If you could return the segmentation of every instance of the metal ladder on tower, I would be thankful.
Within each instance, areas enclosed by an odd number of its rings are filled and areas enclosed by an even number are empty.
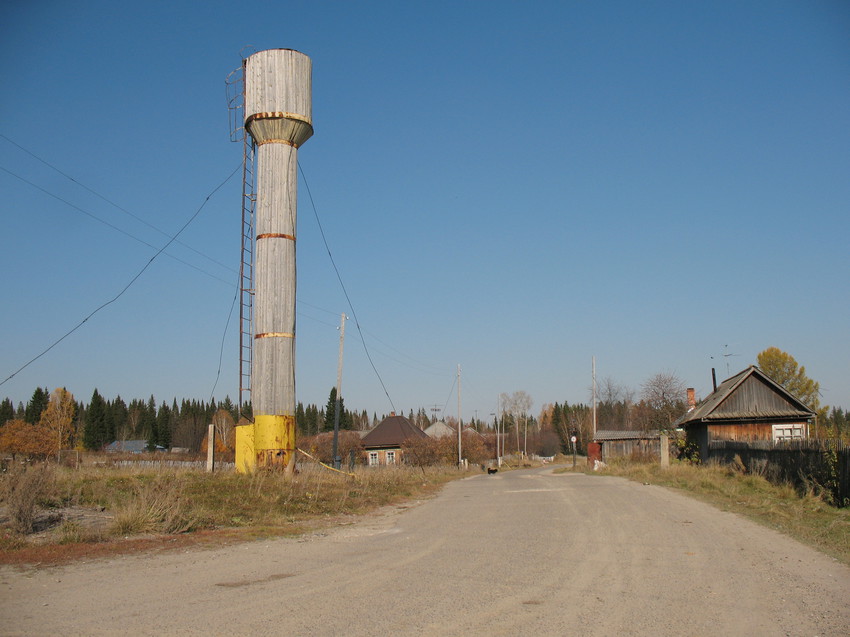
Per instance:
[[[242,217],[240,274],[239,367],[239,385],[238,406],[240,416],[245,415],[246,407],[250,404],[252,355],[253,351],[254,244],[255,196],[255,144],[244,128],[244,67],[245,61],[243,57],[243,64],[228,75],[225,82],[228,108],[230,119],[230,133],[231,141],[243,143]]]
[[[252,354],[253,350],[253,318],[254,274],[255,196],[255,172],[254,168],[255,152],[253,141],[246,136],[244,142],[242,212],[242,229],[240,275],[240,338],[239,403],[239,412],[242,416],[246,405],[250,403]]]

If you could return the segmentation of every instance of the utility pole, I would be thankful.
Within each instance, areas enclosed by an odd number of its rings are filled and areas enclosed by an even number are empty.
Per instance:
[[[461,406],[461,368],[459,363],[457,367],[458,402],[458,465],[461,469],[463,467],[462,444],[462,429]]]
[[[344,338],[346,316],[343,312],[341,315],[339,352],[335,407],[333,446],[332,453],[334,461],[334,468],[339,470],[341,466],[341,459],[338,453],[338,443],[340,415],[341,391],[342,368],[343,364]]]
[[[596,393],[597,389],[596,384],[596,368],[595,355],[592,358],[592,436],[595,440],[597,428],[597,406]]]

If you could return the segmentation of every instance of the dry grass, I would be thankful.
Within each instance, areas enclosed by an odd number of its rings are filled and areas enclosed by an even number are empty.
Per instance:
[[[633,480],[681,489],[723,510],[741,514],[759,523],[779,531],[832,556],[846,564],[850,564],[850,508],[839,509],[829,505],[813,491],[801,497],[791,485],[774,485],[761,475],[742,472],[741,467],[711,464],[704,466],[673,462],[668,469],[662,469],[658,464],[614,461],[599,473],[625,477]]]
[[[100,466],[75,469],[60,467],[50,470],[51,480],[26,489],[33,509],[31,519],[49,520],[36,535],[16,531],[10,524],[0,525],[0,550],[13,551],[31,549],[35,544],[66,545],[88,544],[144,535],[183,534],[199,531],[236,532],[244,538],[297,533],[317,523],[324,523],[340,516],[364,513],[382,506],[432,494],[444,483],[463,475],[453,468],[357,468],[353,478],[312,465],[305,465],[295,477],[288,478],[280,473],[260,471],[248,476],[225,471],[213,474],[192,470],[153,467],[141,469],[111,466]],[[5,474],[1,479],[6,508],[10,510],[13,493],[24,493]]]
[[[5,475],[2,484],[3,499],[6,504],[7,513],[11,520],[10,528],[16,533],[23,535],[33,532],[38,508],[39,501],[43,499],[52,485],[53,475],[51,468],[45,465],[29,466],[24,467],[13,465],[12,469]]]

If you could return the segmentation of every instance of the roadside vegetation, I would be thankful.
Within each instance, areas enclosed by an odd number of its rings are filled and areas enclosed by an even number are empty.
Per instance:
[[[837,508],[830,505],[823,496],[823,491],[817,484],[811,484],[806,492],[801,494],[791,485],[774,485],[762,476],[744,472],[743,467],[712,464],[699,466],[684,462],[673,462],[669,468],[664,469],[657,463],[615,459],[600,471],[587,473],[619,476],[640,482],[675,488],[686,492],[722,510],[743,515],[756,522],[781,532],[850,565],[850,508]]]
[[[55,557],[58,545],[64,546],[67,557],[73,557],[76,545],[107,544],[150,535],[176,537],[217,535],[233,540],[298,534],[323,525],[344,522],[346,516],[368,513],[381,507],[430,496],[444,483],[463,475],[452,467],[423,467],[356,468],[353,477],[307,464],[292,480],[274,472],[258,472],[248,476],[226,471],[213,473],[164,467],[136,468],[103,466],[74,469],[60,466],[40,465],[10,469],[0,477],[0,561],[41,561],[46,546]]]

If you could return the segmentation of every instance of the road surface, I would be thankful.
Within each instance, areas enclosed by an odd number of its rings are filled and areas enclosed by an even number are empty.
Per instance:
[[[38,570],[0,569],[0,632],[4,635],[372,635],[760,635],[850,635],[850,568],[770,530],[668,490],[610,477],[552,473],[548,468],[474,476],[448,485],[437,498],[368,517],[354,524],[295,539],[278,539],[217,548],[100,560]]]

